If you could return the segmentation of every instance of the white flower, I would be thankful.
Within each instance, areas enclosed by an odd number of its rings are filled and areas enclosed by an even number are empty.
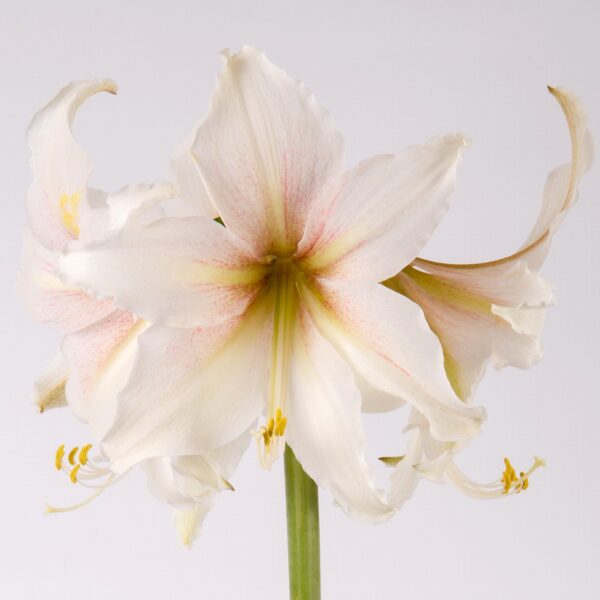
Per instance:
[[[526,369],[542,357],[539,339],[546,309],[553,299],[552,287],[537,274],[548,252],[552,237],[577,197],[577,183],[591,165],[593,151],[591,138],[580,102],[574,95],[563,89],[549,88],[564,112],[569,128],[572,147],[572,162],[558,167],[550,173],[546,182],[541,210],[533,230],[521,248],[513,254],[490,262],[474,264],[446,264],[418,258],[394,277],[386,282],[387,286],[407,296],[422,307],[429,324],[440,340],[444,349],[446,371],[458,395],[466,400],[482,376],[487,362],[491,359],[497,368],[510,365]]]
[[[169,183],[131,186],[111,195],[88,188],[87,181],[91,170],[90,161],[71,135],[71,123],[79,106],[90,96],[100,91],[116,92],[115,84],[107,80],[71,83],[34,117],[28,131],[28,140],[32,153],[33,182],[27,200],[30,228],[26,229],[22,262],[18,280],[18,288],[32,315],[39,320],[55,322],[66,333],[61,349],[35,385],[35,401],[41,411],[69,404],[76,416],[91,425],[93,437],[100,439],[111,425],[110,416],[114,409],[114,398],[126,381],[137,347],[137,336],[150,325],[130,312],[116,308],[110,299],[99,301],[75,286],[65,286],[56,275],[57,255],[69,241],[78,240],[83,245],[103,239],[127,223],[147,223],[165,215],[159,203],[175,197],[175,186]],[[206,465],[191,472],[182,472],[181,459],[160,458],[141,463],[151,482],[151,488],[161,498],[177,507],[178,529],[190,544],[216,491],[229,488],[214,483],[231,474],[238,459],[240,440],[235,442],[207,456],[185,457],[186,465]],[[102,453],[89,458],[90,444],[68,451],[61,444],[56,457],[56,467],[69,473],[70,480],[95,489],[94,493],[72,509],[89,502],[117,479]],[[174,179],[192,180],[196,172],[194,165],[187,165],[185,157],[175,156],[173,160]],[[186,193],[181,193],[180,212],[188,210]],[[195,194],[193,210],[197,211],[203,195]],[[66,509],[49,508],[52,513]],[[194,518],[182,518],[185,513]],[[246,435],[241,441],[247,445]]]
[[[189,152],[179,155],[197,168],[212,202],[212,214],[162,219],[146,224],[127,222],[122,231],[100,243],[71,243],[58,263],[64,282],[107,299],[152,323],[137,339],[139,347],[128,381],[118,396],[111,429],[103,439],[103,448],[118,474],[140,462],[160,456],[204,455],[237,439],[263,413],[265,422],[255,433],[262,464],[269,467],[287,441],[308,474],[354,516],[373,522],[387,518],[406,493],[404,488],[386,495],[375,487],[365,457],[360,415],[363,398],[376,397],[398,407],[405,400],[426,417],[433,438],[447,443],[472,438],[479,430],[484,412],[465,405],[454,393],[445,376],[442,349],[417,304],[379,284],[412,262],[445,212],[465,139],[459,135],[442,136],[393,156],[376,156],[343,173],[341,136],[314,97],[254,49],[245,47],[239,54],[228,56],[205,122],[200,125]],[[191,177],[191,198],[201,185]],[[209,218],[218,214],[226,227]]]
[[[386,281],[385,285],[411,299],[423,308],[427,321],[442,343],[447,374],[458,396],[468,402],[490,359],[498,369],[507,365],[527,368],[541,358],[540,336],[546,309],[553,299],[552,287],[537,273],[548,252],[551,240],[567,212],[577,199],[577,187],[580,179],[589,168],[593,157],[593,146],[581,102],[571,93],[565,89],[548,88],[561,106],[568,124],[571,142],[571,161],[553,170],[547,178],[541,210],[533,230],[521,248],[513,254],[491,262],[475,264],[445,264],[418,258],[394,277]],[[469,495],[483,498],[496,497],[526,489],[522,482],[531,474],[531,470],[515,478],[508,462],[501,478],[490,484],[478,484],[464,475],[453,461],[456,454],[465,444],[440,444],[431,437],[426,419],[414,410],[410,421],[422,448],[422,455],[416,460],[420,474],[437,481],[449,481]],[[542,459],[535,459],[533,469],[543,465]],[[398,470],[407,471],[407,465],[400,463]]]

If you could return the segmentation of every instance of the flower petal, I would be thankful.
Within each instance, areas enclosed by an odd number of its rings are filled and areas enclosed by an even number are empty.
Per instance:
[[[465,138],[458,134],[433,139],[425,145],[408,148],[397,156],[385,155],[366,160],[345,174],[341,188],[330,205],[317,206],[312,212],[305,236],[299,248],[299,255],[306,254],[304,261],[307,268],[319,271],[321,275],[332,278],[380,281],[398,272],[400,266],[410,263],[425,244],[448,208],[448,199],[454,189],[457,165],[466,143]]]
[[[71,239],[79,236],[79,215],[84,213],[87,207],[86,194],[87,181],[91,170],[90,160],[72,136],[71,124],[80,105],[90,96],[101,91],[116,93],[116,84],[109,80],[92,80],[72,83],[62,89],[54,99],[35,115],[28,129],[27,138],[32,153],[31,164],[34,180],[29,192],[27,203],[30,222],[34,234],[49,248],[59,250]]]
[[[406,401],[426,415],[433,434],[437,439],[449,441],[469,438],[477,434],[485,417],[484,409],[467,407],[454,394],[444,372],[442,348],[437,338],[429,328],[420,308],[411,302],[377,284],[320,280],[315,295],[305,294],[313,317],[322,332],[350,363],[357,374],[373,388]]]
[[[508,364],[527,369],[542,356],[539,340],[546,305],[552,301],[553,294],[549,285],[521,261],[479,269],[453,271],[451,267],[446,268],[431,266],[430,274],[410,266],[386,283],[389,288],[411,299],[423,309],[430,327],[435,332],[443,347],[446,373],[457,395],[464,400],[468,399],[483,376],[486,364],[490,358],[498,369]],[[429,269],[429,265],[415,261],[414,265]],[[512,309],[502,308],[496,302],[515,307]]]
[[[385,503],[383,493],[376,489],[365,458],[365,441],[361,420],[361,400],[359,392],[354,384],[352,371],[335,349],[321,336],[308,314],[301,314],[300,330],[296,336],[290,367],[290,394],[289,405],[286,409],[288,418],[287,441],[305,470],[319,486],[328,489],[334,498],[348,514],[360,520],[371,522],[381,522],[393,515],[393,510]]]
[[[199,129],[193,148],[193,153],[215,206],[228,229],[262,252],[277,250],[283,252],[294,248],[301,236],[310,207],[341,170],[343,140],[326,111],[318,105],[313,95],[255,49],[246,46],[237,54],[225,54],[226,66],[220,77],[206,120]]]
[[[114,193],[110,194],[99,193],[98,191],[88,189],[88,197],[92,210],[81,219],[82,230],[79,239],[84,245],[104,240],[111,234],[121,229],[128,223],[134,223],[140,225],[147,224],[165,216],[161,204],[175,197],[176,189],[172,184],[165,182],[129,185]],[[90,192],[94,192],[91,198]]]
[[[145,226],[132,224],[124,228],[119,234],[103,243],[84,248],[74,245],[59,259],[59,269],[65,281],[80,286],[96,295],[113,297],[116,305],[129,310],[152,322],[179,327],[190,327],[215,324],[243,312],[255,297],[266,270],[249,253],[241,249],[239,244],[225,228],[209,219],[200,217],[184,218],[165,218]]]
[[[20,266],[17,278],[17,291],[24,303],[29,314],[32,318],[41,322],[54,322],[64,331],[70,332],[83,328],[113,312],[114,308],[111,299],[97,300],[77,287],[66,285],[57,277],[57,255],[43,246],[27,228],[23,237],[23,247]]]
[[[96,438],[101,439],[112,425],[116,408],[115,399],[126,383],[133,364],[137,348],[137,337],[150,325],[124,310],[114,310],[110,315],[64,338],[62,348],[71,368],[71,372],[66,389],[67,398],[70,406],[76,416],[83,421],[90,424]]]
[[[487,362],[491,359],[497,368],[508,365],[526,368],[541,357],[539,338],[543,324],[545,309],[553,300],[552,289],[537,273],[548,251],[552,236],[577,196],[577,184],[591,164],[593,151],[584,113],[577,98],[568,91],[549,88],[559,102],[568,122],[572,147],[572,162],[557,168],[549,175],[544,192],[544,199],[538,220],[524,246],[516,253],[495,261],[476,264],[447,264],[420,259],[386,282],[387,286],[407,296],[423,308],[428,322],[442,343],[444,349],[446,370],[456,392],[463,399],[468,399],[477,383],[483,375]]]
[[[180,510],[176,510],[174,514],[175,525],[180,539],[183,545],[190,548],[195,540],[198,536],[205,518],[213,505],[214,499],[212,495],[204,497],[198,502],[194,504],[193,508],[184,511]]]
[[[192,153],[192,148],[201,124],[198,124],[177,147],[172,157],[170,167],[171,180],[175,183],[179,191],[181,202],[184,207],[184,211],[187,216],[204,216],[212,219],[218,216],[217,212],[203,182],[196,160]]]
[[[113,428],[104,439],[103,447],[118,472],[122,472],[141,460],[156,456],[176,456],[205,454],[207,450],[223,446],[241,434],[259,414],[265,403],[272,317],[265,303],[258,303],[243,316],[210,328],[177,329],[153,325],[140,336],[138,353],[128,384],[118,397],[118,408]]]
[[[390,478],[390,487],[387,498],[388,503],[395,508],[400,508],[413,494],[417,486],[419,479],[419,472],[415,467],[422,459],[422,443],[420,434],[418,430],[414,430],[409,433],[409,439],[406,446],[405,454],[395,468]]]
[[[179,538],[185,546],[190,547],[198,536],[204,520],[214,503],[214,490],[206,488],[203,495],[195,500],[184,493],[176,483],[175,478],[177,474],[173,467],[171,459],[167,457],[144,460],[141,465],[147,476],[148,487],[152,494],[162,501],[175,507],[174,516],[174,522]]]
[[[69,375],[69,366],[62,353],[58,352],[40,377],[37,378],[34,385],[34,402],[39,409],[40,413],[50,409],[67,406],[65,391],[66,382]]]

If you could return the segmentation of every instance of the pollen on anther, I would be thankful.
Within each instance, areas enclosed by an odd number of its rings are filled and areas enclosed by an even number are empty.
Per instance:
[[[62,468],[62,461],[64,457],[65,453],[65,445],[61,444],[58,448],[55,455],[55,465],[56,469],[60,471]]]
[[[79,447],[75,446],[69,453],[68,456],[68,460],[71,465],[75,465],[76,464],[75,457],[78,451],[79,451]]]
[[[75,484],[77,483],[77,475],[79,470],[81,466],[80,464],[77,464],[71,471],[69,476],[72,483]]]
[[[501,479],[503,487],[503,493],[506,494],[510,491],[513,485],[518,479],[515,471],[508,458],[505,458],[504,461],[505,466],[505,470],[503,471]]]
[[[78,460],[81,465],[86,465],[88,461],[88,454],[91,448],[92,448],[92,444],[88,444],[84,446],[83,446],[80,451],[78,456]]]

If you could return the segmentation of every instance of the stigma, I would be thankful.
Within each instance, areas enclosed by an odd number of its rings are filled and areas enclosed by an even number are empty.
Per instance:
[[[262,467],[270,470],[273,464],[282,454],[285,447],[285,436],[287,421],[285,410],[289,388],[289,374],[294,336],[297,332],[298,296],[298,282],[302,275],[292,259],[273,257],[269,282],[269,292],[273,308],[273,326],[271,342],[267,405],[264,426],[253,432],[257,447],[259,461]]]

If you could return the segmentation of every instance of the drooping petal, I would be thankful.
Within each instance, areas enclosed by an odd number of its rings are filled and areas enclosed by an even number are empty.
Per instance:
[[[204,494],[196,500],[184,493],[177,484],[175,480],[176,473],[173,467],[171,459],[167,457],[162,457],[144,460],[141,465],[147,476],[148,487],[152,494],[162,501],[175,507],[173,518],[178,535],[183,545],[190,547],[198,536],[203,522],[214,503],[214,491],[209,488],[205,488]]]
[[[199,535],[202,525],[206,516],[213,506],[214,500],[213,495],[209,495],[194,504],[193,508],[186,510],[175,510],[174,515],[175,526],[181,542],[185,546],[190,548]]]
[[[116,305],[129,310],[152,322],[178,327],[190,327],[215,324],[242,313],[255,297],[266,271],[235,239],[227,229],[209,219],[196,217],[192,218],[165,218],[144,226],[133,223],[105,242],[82,248],[74,245],[59,259],[59,269],[65,281],[79,286],[100,297],[112,296]]]
[[[329,116],[302,84],[295,82],[283,71],[269,62],[263,54],[251,47],[243,47],[238,54],[225,54],[226,64],[212,100],[207,118],[199,129],[193,148],[193,153],[215,206],[226,225],[231,231],[262,252],[277,250],[283,252],[293,249],[301,237],[310,207],[341,170],[343,141]]]
[[[418,259],[396,276],[386,282],[387,286],[407,296],[423,308],[428,322],[443,344],[446,370],[456,392],[463,399],[467,400],[481,377],[490,358],[497,368],[507,365],[526,368],[541,357],[540,337],[546,308],[553,300],[551,287],[536,273],[548,251],[552,235],[577,197],[577,184],[590,165],[593,153],[591,139],[581,105],[577,98],[567,91],[550,88],[551,92],[559,102],[568,122],[572,147],[572,162],[557,168],[549,175],[544,192],[544,199],[538,220],[524,246],[516,253],[495,261],[476,264],[448,264]]]
[[[111,299],[98,300],[87,294],[76,286],[65,285],[57,276],[57,254],[43,246],[31,232],[25,229],[23,239],[23,247],[20,266],[17,278],[17,291],[31,317],[41,322],[54,322],[64,331],[71,332],[82,328],[110,314],[114,309]]]
[[[304,469],[316,482],[319,486],[329,490],[334,498],[348,514],[360,520],[373,523],[385,520],[393,514],[393,510],[385,503],[383,493],[376,489],[365,457],[365,441],[361,420],[361,400],[359,392],[354,383],[351,369],[330,343],[325,340],[316,328],[308,314],[304,313],[300,318],[299,331],[296,336],[290,367],[290,399],[286,409],[288,418],[287,441]]]
[[[204,454],[209,450],[223,446],[241,434],[259,414],[265,403],[272,318],[264,303],[258,303],[243,316],[211,328],[181,329],[153,326],[140,336],[138,354],[127,385],[118,397],[118,408],[114,426],[104,440],[104,448],[116,471],[121,472],[140,461],[153,456],[176,456]]]
[[[35,115],[28,129],[27,138],[32,154],[31,163],[34,180],[29,192],[27,203],[31,227],[35,235],[50,249],[59,250],[71,239],[79,236],[79,216],[85,212],[87,206],[86,193],[87,182],[91,169],[89,158],[73,138],[71,124],[79,107],[89,96],[102,91],[116,93],[116,84],[109,80],[92,80],[72,83],[63,88],[53,100]]]
[[[62,350],[70,365],[71,372],[66,388],[68,402],[75,415],[83,421],[90,424],[96,438],[101,439],[112,425],[116,409],[116,397],[125,385],[132,367],[137,348],[137,338],[150,324],[123,310],[114,310],[111,314],[85,328],[66,336],[63,341]]]
[[[449,441],[470,438],[477,434],[485,417],[484,409],[467,407],[454,394],[444,372],[442,347],[429,327],[420,308],[415,304],[377,284],[321,280],[317,285],[316,290],[305,294],[311,313],[320,329],[350,363],[359,377],[373,388],[408,402],[424,414],[430,423],[432,433],[437,439]]]
[[[317,271],[323,276],[342,279],[358,279],[375,282],[384,280],[412,261],[425,244],[448,208],[449,197],[454,190],[457,164],[467,141],[460,135],[450,135],[433,139],[425,145],[408,148],[397,156],[385,155],[366,160],[345,174],[342,184],[332,203],[322,203],[313,209],[305,236],[299,248],[299,255],[305,255],[304,262],[307,268]]]
[[[451,269],[432,268],[432,274],[409,267],[386,283],[388,287],[410,298],[424,310],[428,322],[443,346],[446,373],[457,395],[463,399],[468,399],[484,373],[486,363],[491,359],[497,369],[509,364],[521,368],[528,368],[542,356],[539,340],[546,305],[551,303],[553,295],[550,286],[522,262],[453,273]],[[497,302],[511,303],[517,315],[501,310]],[[534,305],[528,306],[527,299]]]
[[[63,407],[67,405],[65,393],[65,388],[69,372],[69,366],[62,353],[58,352],[40,377],[37,378],[34,384],[34,402],[41,413],[53,408]]]
[[[580,100],[572,93],[565,89],[548,87],[550,92],[558,102],[564,114],[568,124],[571,143],[571,162],[561,166],[552,171],[548,177],[544,190],[543,201],[539,217],[522,249],[528,252],[528,262],[534,267],[539,267],[548,249],[551,235],[555,232],[567,211],[576,202],[578,195],[578,184],[581,178],[589,169],[593,161],[594,150],[591,134],[587,127],[586,115]],[[544,252],[535,251],[534,245],[547,236]]]

